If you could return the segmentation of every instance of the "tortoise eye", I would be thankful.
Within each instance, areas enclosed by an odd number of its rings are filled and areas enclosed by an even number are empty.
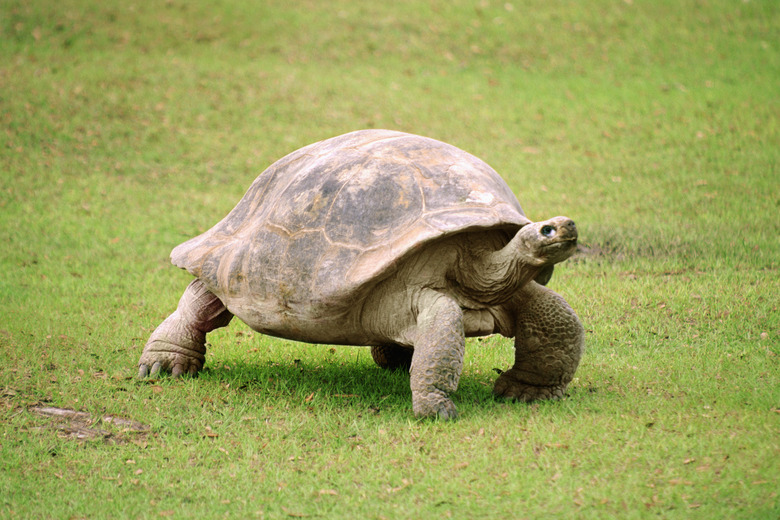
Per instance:
[[[556,230],[554,226],[548,225],[546,225],[541,228],[541,234],[546,237],[550,238],[556,235]]]

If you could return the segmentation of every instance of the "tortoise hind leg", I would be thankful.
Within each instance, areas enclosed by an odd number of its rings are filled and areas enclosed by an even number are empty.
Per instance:
[[[389,370],[402,370],[408,373],[411,366],[414,349],[392,344],[371,346],[371,354],[374,361],[379,367]]]
[[[515,338],[515,364],[510,370],[501,374],[495,383],[494,394],[524,402],[545,399],[557,399],[562,397],[575,372],[584,351],[584,330],[575,313],[559,294],[532,281],[523,288],[515,300],[517,315]]]
[[[196,279],[189,284],[179,302],[177,309],[155,329],[146,344],[139,362],[139,377],[155,376],[162,370],[171,372],[174,377],[187,373],[194,376],[204,365],[206,348],[205,344],[206,334],[213,330],[227,325],[233,316],[216,296],[208,290],[200,280]]]

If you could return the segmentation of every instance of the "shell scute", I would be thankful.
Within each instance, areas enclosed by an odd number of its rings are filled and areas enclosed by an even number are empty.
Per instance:
[[[393,235],[397,229],[408,227],[420,218],[423,208],[422,197],[415,185],[413,176],[406,166],[393,163],[389,164],[373,159],[365,162],[363,167],[339,193],[328,212],[325,229],[328,238],[333,242],[363,248],[376,244],[384,244],[392,240]]]

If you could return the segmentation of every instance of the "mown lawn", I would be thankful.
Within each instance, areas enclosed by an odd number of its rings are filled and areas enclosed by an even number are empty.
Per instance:
[[[7,1],[0,4],[0,517],[5,518],[726,518],[780,518],[780,396],[778,278],[780,185],[780,6],[773,0],[529,2],[235,2]],[[533,220],[564,214],[577,221],[584,252],[558,267],[549,285],[569,300],[587,328],[587,353],[565,400],[527,405],[496,401],[490,393],[497,369],[506,371],[513,358],[512,341],[499,337],[469,340],[461,385],[454,398],[462,417],[452,423],[414,419],[407,375],[378,370],[367,349],[308,345],[261,336],[237,322],[210,335],[206,369],[198,378],[138,381],[136,363],[150,331],[173,310],[190,277],[168,263],[170,249],[222,219],[266,165],[303,145],[352,130],[371,127],[401,130],[445,140],[481,157],[503,175]]]

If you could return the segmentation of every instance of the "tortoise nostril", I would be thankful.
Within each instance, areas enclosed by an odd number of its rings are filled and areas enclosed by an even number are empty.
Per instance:
[[[556,230],[554,226],[548,225],[546,225],[542,227],[540,231],[543,236],[550,238],[556,235]]]

